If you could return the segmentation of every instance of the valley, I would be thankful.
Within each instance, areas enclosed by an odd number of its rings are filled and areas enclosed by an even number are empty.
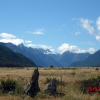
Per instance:
[[[94,77],[100,76],[100,69],[98,70],[97,71],[95,67],[91,67],[89,68],[87,67],[83,68],[85,67],[79,68],[80,67],[76,68],[39,68],[39,83],[40,91],[36,97],[34,99],[35,100],[66,100],[97,100],[100,98],[100,96],[98,92],[93,93],[92,95],[88,93],[84,94],[81,92],[79,88],[81,86],[76,82],[80,81],[79,82],[85,79],[86,80],[92,78],[96,78]],[[8,68],[4,67],[6,68],[0,68],[0,80],[2,79],[6,80],[8,78],[19,81],[23,83],[24,89],[26,88],[29,83],[30,79],[35,68],[36,67],[32,68],[33,67],[27,68],[28,67],[24,68]],[[44,93],[44,89],[46,85],[46,84],[43,83],[47,81],[45,80],[48,78],[55,78],[59,80],[61,80],[61,75],[62,77],[62,82],[65,82],[66,85],[64,86],[62,86],[62,90],[61,91],[61,86],[57,86],[57,91],[65,93],[65,96],[63,97],[55,97],[47,95]],[[33,100],[31,97],[27,96],[23,97],[25,96],[23,94],[19,94],[18,96],[18,94],[14,95],[10,94],[2,94],[0,91],[0,100]]]

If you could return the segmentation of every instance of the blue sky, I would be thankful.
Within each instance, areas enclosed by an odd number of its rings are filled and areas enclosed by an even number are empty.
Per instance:
[[[62,53],[68,50],[72,52],[78,53],[82,53],[87,52],[93,53],[100,49],[100,10],[100,0],[0,0],[0,42],[12,42],[12,43],[17,45],[21,43],[22,43],[26,46],[36,48],[40,48],[49,49],[53,52],[57,52]]]

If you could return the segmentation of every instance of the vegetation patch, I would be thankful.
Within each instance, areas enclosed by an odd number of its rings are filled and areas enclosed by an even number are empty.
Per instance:
[[[79,83],[81,83],[80,90],[84,93],[89,93],[96,92],[100,92],[100,76],[96,77],[98,78],[92,78],[87,80],[83,80]]]
[[[3,94],[7,93],[12,94],[17,94],[15,93],[19,94],[22,93],[23,89],[22,85],[21,87],[20,85],[17,81],[9,78],[5,80],[1,80],[0,85],[0,92],[4,93]]]

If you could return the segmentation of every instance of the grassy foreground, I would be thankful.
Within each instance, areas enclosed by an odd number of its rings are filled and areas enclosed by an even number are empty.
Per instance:
[[[39,74],[40,72],[39,81],[39,86],[41,90],[38,94],[34,99],[35,100],[100,100],[100,94],[96,92],[93,94],[84,94],[80,91],[79,87],[80,87],[78,83],[75,81],[80,81],[84,79],[88,79],[98,77],[96,76],[100,76],[100,69],[98,70],[95,69],[97,68],[92,68],[92,67],[90,68],[39,68]],[[25,68],[21,69],[17,68],[0,68],[0,80],[2,79],[6,80],[5,79],[9,77],[10,78],[15,80],[24,81],[22,82],[24,87],[25,89],[29,83],[30,79],[35,68]],[[61,76],[62,78],[62,82],[63,80],[66,84],[66,86],[58,86],[57,89],[58,92],[62,92],[66,94],[65,95],[64,97],[55,97],[47,95],[44,93],[44,89],[46,85],[46,84],[43,83],[45,82],[47,78],[55,78],[59,80],[61,80]],[[31,97],[23,95],[18,95],[4,94],[0,93],[0,100],[33,100]]]

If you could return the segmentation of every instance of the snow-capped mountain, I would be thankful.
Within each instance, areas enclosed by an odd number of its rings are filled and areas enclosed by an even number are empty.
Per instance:
[[[78,61],[83,60],[89,56],[91,55],[88,53],[78,53],[80,54],[76,53],[73,53],[69,51],[64,52],[63,54],[55,53],[51,51],[48,49],[39,48],[35,48],[27,47],[22,44],[21,44],[17,46],[11,43],[4,43],[4,45],[11,49],[15,52],[17,52],[21,53],[25,56],[29,58],[33,61],[34,61],[36,65],[41,66],[46,66],[44,67],[52,65],[55,66],[68,66],[72,63],[76,61]]]
[[[63,66],[61,64],[48,54],[52,54],[52,53],[49,49],[45,50],[41,48],[36,48],[26,47],[22,44],[21,44],[17,46],[11,43],[4,43],[7,47],[11,49],[15,52],[19,52],[23,54],[25,56],[29,58],[35,62],[37,64],[35,65],[42,66],[51,66],[49,65],[58,66]]]

